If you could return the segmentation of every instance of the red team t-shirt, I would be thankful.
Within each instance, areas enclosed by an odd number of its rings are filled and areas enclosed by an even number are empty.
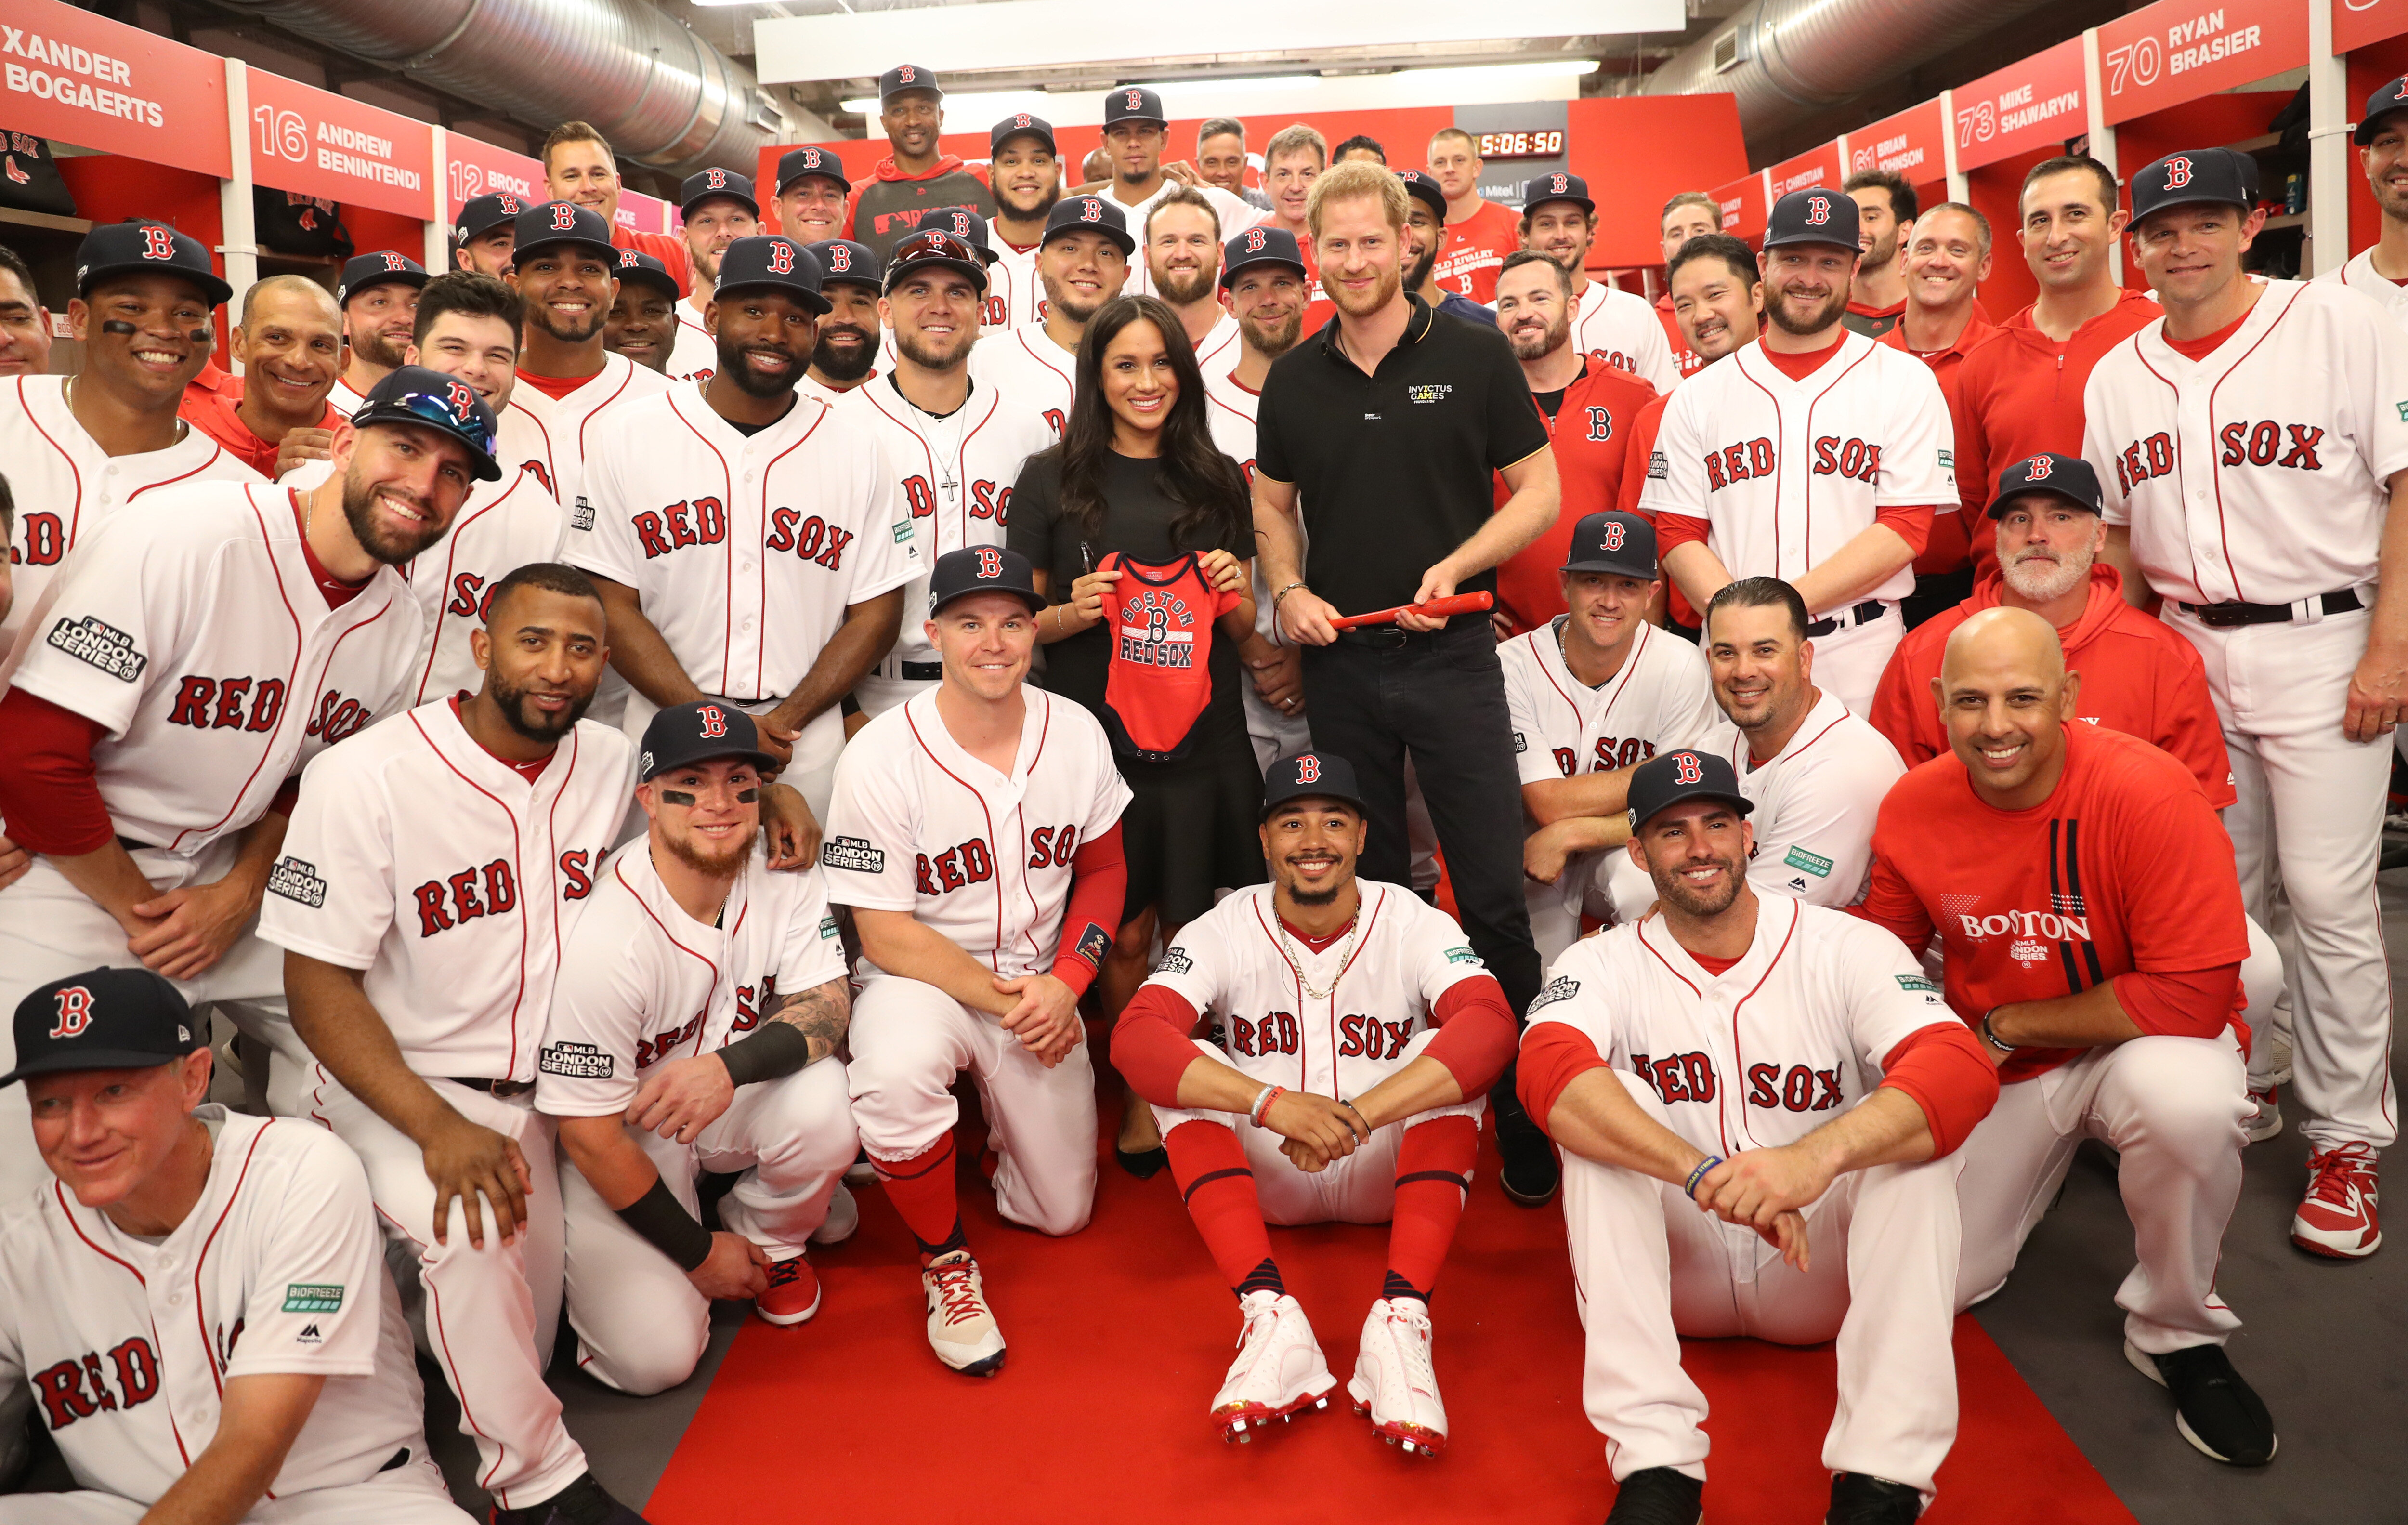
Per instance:
[[[1436,282],[1486,307],[1494,304],[1498,277],[1504,259],[1521,247],[1518,214],[1497,202],[1484,202],[1481,209],[1464,220],[1448,223],[1432,275]]]
[[[1559,408],[1548,423],[1561,486],[1561,509],[1553,525],[1530,545],[1497,568],[1498,603],[1517,632],[1534,628],[1566,611],[1559,574],[1581,517],[1619,506],[1627,479],[1644,473],[1645,448],[1634,445],[1636,418],[1657,397],[1650,384],[1612,366],[1591,362],[1564,392]],[[1500,473],[1495,478],[1495,503],[1500,508],[1510,496]]]
[[[1969,1025],[2001,1004],[2065,997],[2113,980],[2123,1009],[2143,1031],[2206,1037],[2242,1024],[2237,987],[2227,1009],[2175,1011],[2125,983],[2135,975],[2181,974],[2236,966],[2248,955],[2248,942],[2230,841],[2186,767],[2167,754],[2123,733],[2077,722],[2066,726],[2067,762],[2057,787],[2043,803],[2017,813],[1995,809],[1974,795],[1963,763],[1951,752],[1917,766],[1894,785],[1882,804],[1873,837],[1875,865],[1861,914],[1920,950],[1936,928],[1942,941],[1945,1000]],[[2000,1065],[2001,1085],[2031,1077],[2088,1051],[2026,1047]]]

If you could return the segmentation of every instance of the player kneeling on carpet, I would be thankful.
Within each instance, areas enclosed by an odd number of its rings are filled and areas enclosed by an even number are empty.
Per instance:
[[[1354,867],[1369,829],[1351,764],[1333,754],[1308,752],[1271,765],[1259,836],[1274,884],[1240,889],[1185,928],[1120,1019],[1114,1048],[1125,1075],[1154,1106],[1175,1177],[1217,1267],[1238,1295],[1244,1324],[1239,1353],[1211,1411],[1225,1438],[1242,1440],[1270,1419],[1323,1403],[1334,1384],[1302,1308],[1285,1289],[1264,1225],[1392,1221],[1387,1277],[1365,1321],[1349,1394],[1383,1440],[1433,1456],[1447,1442],[1446,1417],[1430,1361],[1429,1294],[1466,1203],[1484,1096],[1512,1053],[1516,1023],[1498,983],[1472,953],[1458,924],[1400,885],[1357,880]],[[1189,1037],[1208,1011],[1215,1031],[1211,1041]]]
[[[167,980],[144,969],[93,969],[37,987],[14,1009],[15,1068],[0,1083],[26,1085],[35,1144],[56,1180],[0,1213],[0,1385],[29,1381],[79,1490],[0,1499],[0,1518],[26,1525],[359,1521],[395,1525],[466,1525],[468,1517],[452,1502],[423,1437],[423,1398],[362,1165],[338,1139],[309,1122],[251,1118],[207,1102],[212,1057],[185,1000]]]
[[[1958,1244],[1956,1149],[1997,1099],[1996,1073],[1903,945],[1847,914],[1750,887],[1751,808],[1727,758],[1684,749],[1643,762],[1631,778],[1629,856],[1652,875],[1658,912],[1573,945],[1530,1011],[1518,1072],[1526,1104],[1564,1151],[1564,1206],[1585,1334],[1584,1402],[1620,1485],[1608,1525],[1695,1525],[1708,1451],[1705,1397],[1682,1369],[1678,1338],[1744,1335],[1792,1345],[1837,1339],[1840,1400],[1821,1457],[1834,1476],[1827,1521],[1839,1525],[1902,1525],[1920,1515],[1957,1428],[1957,1395],[1951,1341]]]
[[[960,1223],[954,1182],[955,1074],[967,1070],[977,1082],[994,1151],[996,1204],[1005,1219],[1059,1236],[1084,1228],[1092,1210],[1097,1158],[1093,1072],[1076,1005],[1107,956],[1127,891],[1118,820],[1130,797],[1103,728],[1082,706],[1026,686],[1042,601],[1025,556],[989,544],[948,551],[932,568],[925,636],[941,661],[941,680],[866,724],[839,760],[823,857],[832,901],[853,907],[863,950],[848,1069],[855,1124],[891,1201],[919,1244],[930,1345],[947,1366],[978,1376],[999,1370],[1006,1347]]]
[[[2223,1237],[2242,1187],[2247,1032],[2238,973],[2250,949],[2232,848],[2195,774],[2182,761],[2137,738],[2085,719],[2082,675],[2067,671],[2056,629],[2031,611],[2001,607],[1974,613],[1950,636],[1932,692],[1953,751],[1921,763],[1895,786],[1879,812],[1872,884],[1861,913],[1918,950],[1939,932],[1948,1005],[1980,1034],[2002,1082],[1998,1103],[1962,1150],[1959,1307],[1983,1301],[2001,1288],[2086,1136],[2118,1151],[2117,1186],[2135,1232],[2137,1263],[2118,1289],[2128,1360],[2172,1392],[2180,1433],[2212,1459],[2242,1466],[2270,1462],[2277,1442],[2268,1409],[2232,1367],[2224,1346],[2241,1322],[2215,1290]]]
[[[643,1396],[686,1380],[709,1341],[710,1299],[754,1297],[756,1313],[774,1325],[800,1324],[817,1313],[822,1292],[804,1248],[815,1233],[841,1240],[857,1219],[848,1196],[834,1225],[830,1210],[857,1149],[842,1063],[833,1057],[846,1029],[850,993],[843,954],[820,872],[773,873],[761,857],[763,771],[775,767],[748,712],[704,699],[663,709],[647,724],[637,798],[650,817],[648,836],[613,855],[566,945],[538,1063],[537,1109],[557,1117],[567,1226],[565,1256],[567,1314],[582,1343],[582,1368],[611,1386]],[[733,1232],[710,1233],[697,1218],[696,1176],[703,1170],[741,1173],[720,1210]],[[597,1196],[610,1215],[578,1211],[587,1196]]]

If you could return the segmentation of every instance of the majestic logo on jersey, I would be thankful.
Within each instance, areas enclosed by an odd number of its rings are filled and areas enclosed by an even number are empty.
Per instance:
[[[766,549],[777,552],[794,551],[798,558],[833,570],[840,569],[843,553],[854,538],[854,532],[826,522],[816,515],[803,516],[791,508],[779,508],[770,514],[771,532],[764,543]]]
[[[839,836],[824,839],[821,853],[821,861],[824,867],[872,874],[883,873],[884,854],[863,838]]]
[[[1825,1111],[1839,1108],[1842,1100],[1841,1069],[1814,1070],[1803,1064],[1790,1066],[1785,1072],[1778,1065],[1761,1063],[1749,1066],[1747,1073],[1749,1086],[1746,1098],[1747,1104],[1768,1110],[1777,1108],[1794,1113]]]
[[[993,879],[994,864],[990,847],[982,838],[974,838],[932,856],[924,854],[915,855],[915,885],[920,896],[936,897]]]
[[[1613,433],[1613,423],[1611,410],[1605,407],[1590,406],[1585,408],[1586,421],[1586,439],[1593,442],[1602,442],[1612,439]],[[1618,533],[1620,528],[1618,524],[1612,527]]]
[[[509,859],[498,858],[480,869],[472,868],[420,885],[411,892],[421,919],[420,935],[424,939],[480,917],[507,914],[516,909],[517,900],[514,878]],[[481,900],[477,890],[481,880],[484,892]]]
[[[2161,431],[2143,439],[2128,443],[2114,457],[2119,488],[2128,494],[2148,480],[2172,473],[2175,462],[2175,452],[2171,435]]]
[[[316,712],[305,734],[322,737],[326,744],[331,745],[357,732],[374,718],[373,712],[356,700],[346,698],[337,691],[322,694]],[[262,728],[255,712],[251,729]],[[262,682],[263,702],[265,686],[274,680]]]
[[[202,729],[241,729],[252,732],[274,731],[286,699],[285,683],[280,679],[226,678],[219,681],[189,673],[181,678],[166,723]]]
[[[54,1432],[98,1413],[132,1409],[156,1397],[162,1388],[157,1355],[146,1339],[137,1334],[107,1352],[115,1379],[113,1387],[104,1374],[100,1353],[88,1353],[78,1359],[64,1360],[29,1376],[30,1386],[40,1400],[49,1428]]]
[[[92,997],[88,986],[75,985],[55,992],[56,1016],[53,1027],[46,1035],[52,1040],[78,1037],[89,1028],[92,1014]]]
[[[1875,482],[1881,468],[1881,447],[1854,438],[1843,440],[1837,437],[1821,437],[1814,439],[1813,472],[1816,475],[1837,475],[1869,483]]]
[[[136,648],[133,637],[88,614],[79,619],[62,617],[46,637],[46,644],[128,684],[136,681],[147,665],[147,655]],[[26,558],[30,564],[48,565],[59,559],[54,546],[50,554],[38,560],[30,554]],[[55,515],[36,515],[36,520],[48,519],[55,527]],[[33,543],[29,521],[29,546]]]
[[[1709,453],[1702,458],[1711,490],[1719,490],[1740,482],[1770,476],[1774,468],[1776,457],[1773,443],[1769,438],[1760,438]],[[1658,475],[1651,465],[1651,476]]]
[[[2175,156],[2167,161],[2167,185],[2169,189],[2177,189],[2189,185],[2193,177],[2193,167],[2191,160],[2186,156]]]
[[[325,901],[328,883],[318,872],[312,863],[287,855],[275,865],[266,886],[268,892],[313,909],[322,909]]]
[[[2317,451],[2326,430],[2302,424],[2285,424],[2271,421],[2240,421],[2225,424],[2217,433],[2220,444],[2219,464],[2227,468],[2245,464],[2307,470],[2323,469]]]
[[[580,1042],[565,1041],[543,1045],[538,1051],[538,1072],[570,1079],[605,1080],[612,1078],[615,1069],[615,1058],[594,1044]]]
[[[1234,1015],[1227,1020],[1227,1033],[1230,1043],[1241,1056],[1253,1057],[1272,1054],[1295,1054],[1300,1049],[1300,1032],[1295,1014],[1283,1012],[1268,1013],[1256,1021]],[[1352,1018],[1359,1025],[1365,1018]]]
[[[681,500],[661,510],[638,511],[629,518],[646,559],[653,559],[687,547],[720,544],[726,539],[727,518],[724,503],[717,496],[698,496],[690,500]]]

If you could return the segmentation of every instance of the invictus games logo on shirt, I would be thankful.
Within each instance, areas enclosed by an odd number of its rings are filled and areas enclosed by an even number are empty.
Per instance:
[[[1408,399],[1414,404],[1433,404],[1440,401],[1450,395],[1455,388],[1449,383],[1423,383],[1408,386],[1407,391]]]
[[[275,865],[266,886],[268,892],[315,909],[322,909],[328,885],[310,863],[287,855]]]
[[[79,620],[62,617],[47,637],[47,644],[129,684],[136,681],[147,665],[147,656],[135,648],[133,637],[88,614]]]
[[[595,1044],[566,1041],[542,1046],[539,1051],[538,1068],[541,1072],[574,1079],[601,1080],[612,1078],[615,1067],[614,1057],[602,1051]]]
[[[1549,1005],[1570,999],[1577,994],[1580,987],[1577,980],[1568,976],[1558,976],[1549,982],[1540,994],[1533,1000],[1526,1014],[1534,1017],[1538,1012]]]
[[[855,837],[832,837],[824,842],[821,856],[822,865],[830,868],[874,874],[883,872],[883,852],[863,839]]]
[[[288,1284],[282,1304],[282,1311],[289,1313],[333,1313],[341,1310],[345,1288],[338,1284]]]

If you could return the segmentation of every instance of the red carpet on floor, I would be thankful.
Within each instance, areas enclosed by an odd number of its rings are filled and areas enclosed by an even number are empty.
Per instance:
[[[1224,1444],[1205,1417],[1239,1334],[1234,1299],[1215,1276],[1167,1172],[1140,1183],[1105,1162],[1095,1222],[1081,1234],[1055,1241],[1001,1223],[987,1187],[965,1172],[965,1217],[1010,1351],[1001,1374],[984,1382],[946,1372],[929,1352],[910,1239],[875,1186],[858,1190],[863,1225],[848,1244],[812,1252],[826,1295],[813,1322],[782,1331],[748,1318],[644,1513],[658,1525],[801,1520],[910,1525],[1087,1522],[1514,1521],[1518,1525],[1597,1525],[1611,1505],[1612,1475],[1580,1403],[1582,1348],[1560,1210],[1521,1210],[1498,1190],[1494,1150],[1484,1140],[1479,1180],[1434,1303],[1435,1360],[1453,1429],[1449,1449],[1431,1460],[1382,1445],[1343,1397],[1363,1316],[1382,1283],[1385,1227],[1273,1230],[1273,1246],[1340,1383],[1327,1411],[1307,1414],[1244,1446]],[[1829,1487],[1817,1457],[1835,1403],[1831,1348],[1789,1349],[1736,1340],[1686,1343],[1686,1360],[1712,1404],[1707,1518],[1724,1522],[1819,1521]],[[1937,1525],[2048,1521],[2055,1525],[2130,1525],[2130,1516],[1975,1321],[1963,1317],[1956,1329],[1963,1425],[1928,1519]]]

